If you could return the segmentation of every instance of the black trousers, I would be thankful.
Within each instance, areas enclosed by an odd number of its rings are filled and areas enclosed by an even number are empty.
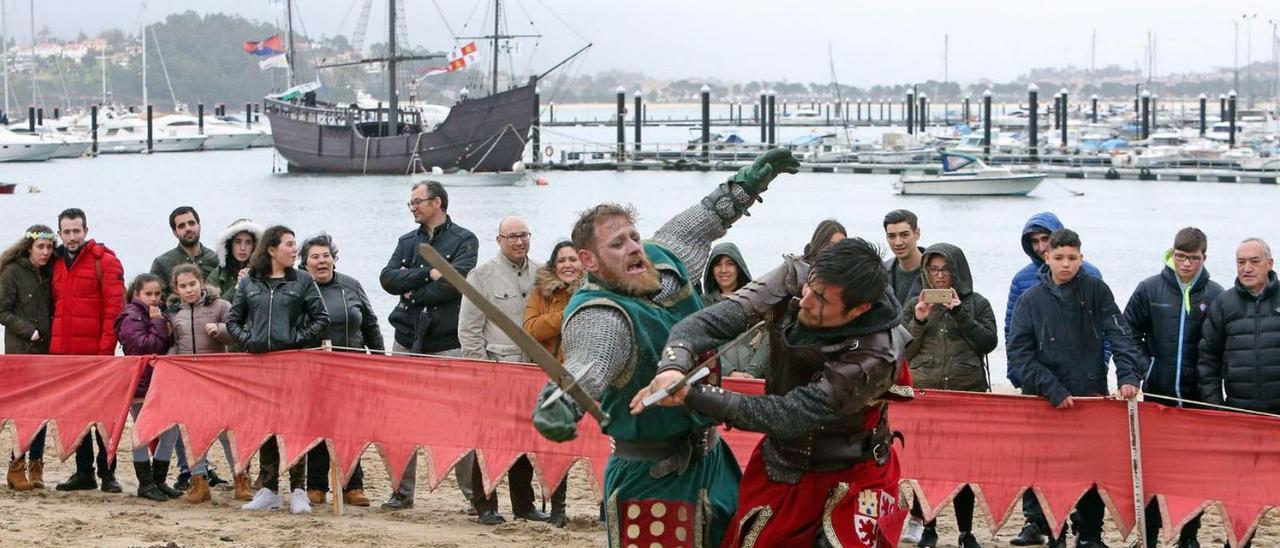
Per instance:
[[[975,495],[969,486],[965,486],[956,496],[953,500],[953,506],[955,510],[958,531],[962,533],[972,533],[973,514],[975,503]],[[923,513],[917,498],[913,503],[911,511],[911,515],[917,518],[923,518]],[[936,519],[926,523],[926,527],[931,528],[936,528]]]
[[[1145,512],[1147,541],[1147,548],[1155,548],[1158,544],[1158,536],[1161,529],[1161,517],[1155,499],[1146,506]],[[1201,515],[1197,515],[1180,529],[1180,539],[1188,538],[1193,539],[1197,537],[1201,522]]]
[[[321,444],[309,451],[305,459],[307,489],[329,492],[330,468],[330,457],[326,448]],[[358,462],[345,487],[344,492],[358,489],[363,490],[363,474],[362,465]]]
[[[535,496],[532,484],[533,466],[526,456],[521,456],[508,471],[508,479],[511,505],[514,514],[522,514],[535,509]],[[472,504],[477,512],[497,511],[497,501],[496,492],[491,496],[486,496],[478,460],[473,458],[472,462],[470,494]],[[567,476],[552,494],[551,500],[553,509],[563,509],[565,504],[567,484]]]
[[[93,473],[95,460],[93,446],[95,440],[98,450],[96,461],[97,465],[97,475],[101,478],[114,478],[115,462],[108,463],[108,452],[101,434],[95,425],[86,435],[92,437],[93,441],[84,439],[77,449],[75,459],[77,473],[84,472]]]
[[[263,444],[259,451],[260,463],[258,482],[261,486],[279,493],[280,460],[279,447],[277,438],[273,436]],[[290,491],[305,487],[305,459],[289,469],[289,477]]]

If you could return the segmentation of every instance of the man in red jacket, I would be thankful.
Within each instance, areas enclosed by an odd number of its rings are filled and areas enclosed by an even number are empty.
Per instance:
[[[71,208],[59,213],[58,228],[63,245],[56,249],[56,256],[53,261],[53,292],[54,309],[50,346],[50,354],[73,355],[114,355],[117,342],[113,323],[124,307],[124,280],[122,264],[112,251],[93,240],[87,240],[88,229],[86,215],[81,209]],[[99,487],[94,478],[94,462],[93,443],[86,438],[76,450],[76,472],[66,481],[57,485],[59,491],[89,490]],[[119,493],[121,489],[114,476],[114,462],[108,463],[108,456],[101,432],[94,437],[99,450],[97,461],[102,492]]]

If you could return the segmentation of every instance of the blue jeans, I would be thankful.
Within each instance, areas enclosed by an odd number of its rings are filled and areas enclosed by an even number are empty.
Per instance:
[[[218,438],[223,448],[225,458],[233,471],[235,468],[235,462],[228,436],[224,431]],[[209,464],[208,459],[202,456],[201,458],[191,470],[192,476],[207,476],[207,472],[209,468]]]
[[[42,461],[45,448],[46,436],[46,428],[42,427],[29,447],[27,454],[28,459],[32,461]],[[11,461],[15,459],[15,455],[11,452]]]
[[[159,440],[153,460],[162,461],[168,461],[173,454],[178,432],[176,428],[171,428],[160,435]],[[134,447],[132,451],[133,462],[150,462],[153,458],[149,450],[148,444],[143,444]],[[136,423],[137,415],[142,407],[142,403],[133,403],[130,408],[130,416]]]

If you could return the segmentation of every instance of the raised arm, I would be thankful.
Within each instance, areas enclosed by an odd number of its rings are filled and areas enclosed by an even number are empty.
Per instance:
[[[699,273],[704,270],[711,243],[724,235],[729,227],[740,218],[768,187],[769,183],[780,173],[797,173],[799,163],[788,149],[774,149],[756,158],[752,165],[742,168],[726,182],[720,185],[700,202],[678,214],[659,229],[653,239],[675,253],[684,264],[688,273]]]

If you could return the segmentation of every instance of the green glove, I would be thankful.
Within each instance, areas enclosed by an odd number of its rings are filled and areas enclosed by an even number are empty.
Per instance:
[[[548,389],[544,389],[538,400],[538,404],[533,413],[532,420],[536,430],[543,436],[551,441],[560,442],[570,441],[577,437],[576,425],[582,416],[568,399],[568,395],[563,396],[545,409],[541,404],[555,387],[549,384]]]
[[[800,163],[788,149],[772,149],[757,157],[751,165],[742,168],[729,180],[741,185],[745,191],[754,196],[763,193],[767,188],[770,182],[780,173],[797,173]]]

